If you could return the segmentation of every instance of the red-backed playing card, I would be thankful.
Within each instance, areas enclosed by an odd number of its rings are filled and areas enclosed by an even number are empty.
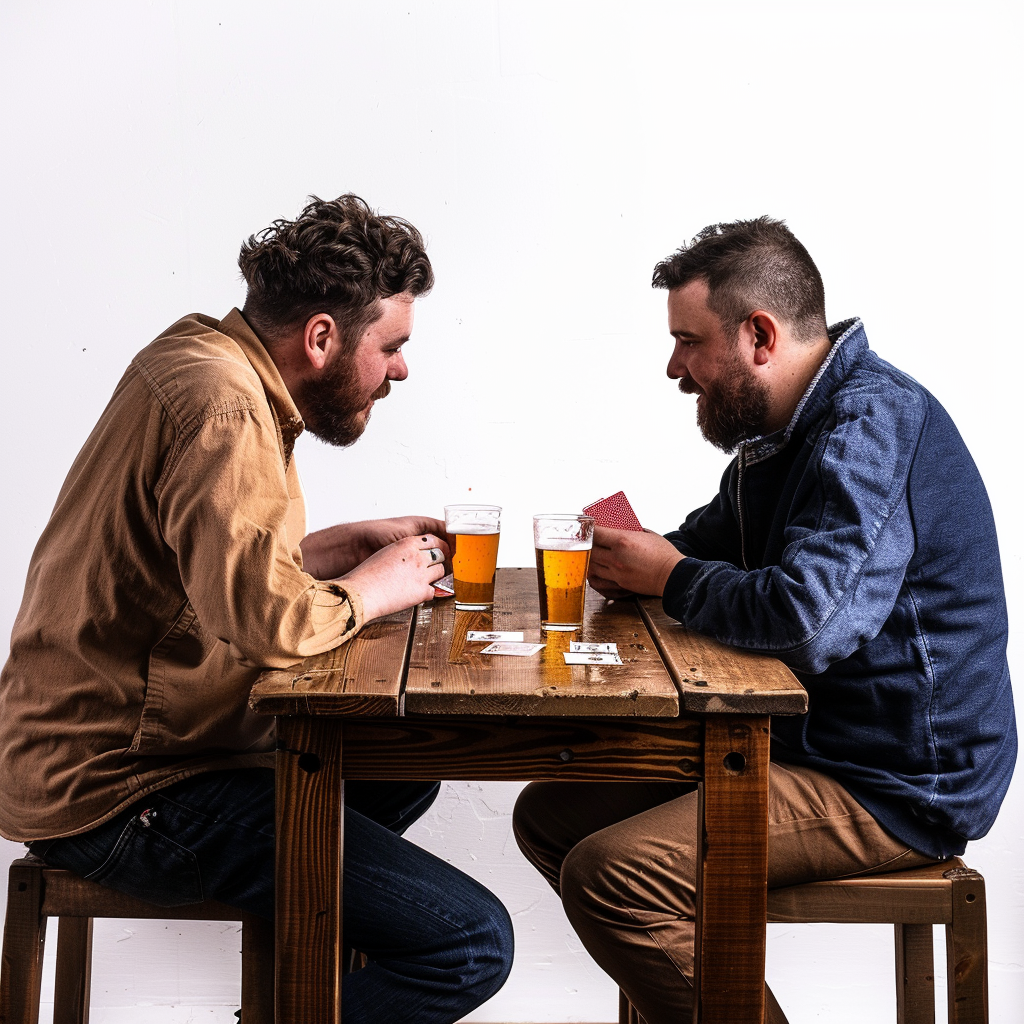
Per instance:
[[[639,531],[644,530],[622,490],[583,509],[584,514],[592,517],[598,525],[620,529]]]

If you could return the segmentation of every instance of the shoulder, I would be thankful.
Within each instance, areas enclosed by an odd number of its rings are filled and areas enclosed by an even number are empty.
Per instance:
[[[927,390],[909,375],[888,363],[869,350],[861,355],[832,396],[831,405],[835,427],[885,439],[890,443],[905,443],[916,444],[931,410],[937,403]]]
[[[237,343],[230,337],[217,329],[218,321],[200,314],[191,314],[176,322],[137,355],[132,364],[180,431],[195,429],[209,419],[234,413],[271,413],[259,376]]]

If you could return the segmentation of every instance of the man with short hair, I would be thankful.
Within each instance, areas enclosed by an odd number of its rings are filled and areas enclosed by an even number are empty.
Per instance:
[[[768,884],[774,887],[925,864],[952,857],[989,830],[1010,781],[1016,754],[1016,734],[1006,654],[1007,620],[993,516],[978,470],[948,415],[925,388],[872,353],[859,319],[826,328],[822,280],[809,254],[783,223],[766,218],[711,226],[655,269],[654,286],[668,290],[669,330],[675,342],[667,373],[684,393],[697,395],[697,421],[707,441],[736,454],[715,497],[667,535],[597,528],[589,580],[604,596],[661,595],[665,611],[687,627],[731,645],[776,656],[791,667],[809,694],[808,715],[773,718],[769,792]],[[614,978],[649,1024],[683,1020],[692,1008],[694,870],[698,851],[696,791],[689,785],[536,783],[517,802],[513,824],[520,846],[562,898],[568,917],[596,961]],[[767,991],[768,1020],[786,1019]]]
[[[399,218],[378,216],[356,195],[327,202],[313,198],[295,221],[279,220],[243,245],[239,262],[248,286],[245,305],[219,321],[199,314],[182,318],[135,357],[68,475],[30,565],[25,594],[0,682],[0,831],[56,865],[163,906],[213,899],[271,919],[274,911],[274,722],[249,710],[248,693],[262,668],[284,667],[344,643],[368,621],[429,599],[449,554],[442,521],[418,516],[347,524],[309,534],[292,447],[304,427],[331,445],[351,445],[364,431],[374,403],[408,375],[402,350],[412,331],[414,299],[430,290],[434,277],[418,230]],[[343,1020],[449,1024],[472,1010],[501,987],[512,964],[512,931],[507,912],[485,887],[400,837],[437,796],[438,783],[349,782],[346,787],[345,940],[370,959],[346,984]]]

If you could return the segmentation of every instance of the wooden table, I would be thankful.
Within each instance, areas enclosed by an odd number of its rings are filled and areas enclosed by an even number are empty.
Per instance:
[[[436,601],[371,623],[345,645],[286,670],[263,673],[251,694],[253,710],[278,716],[276,912],[277,1024],[341,1024],[343,779],[586,780],[699,781],[705,841],[698,877],[695,1020],[717,1024],[762,1024],[765,945],[769,715],[806,712],[806,692],[780,662],[720,645],[687,631],[662,613],[658,599],[608,603],[591,591],[583,628],[576,633],[540,633],[535,569],[499,569],[494,613],[455,613],[452,600]],[[484,644],[466,642],[468,629],[524,630],[526,640],[546,641],[546,648],[533,658],[480,656]],[[572,639],[616,642],[624,665],[566,666],[562,657]]]

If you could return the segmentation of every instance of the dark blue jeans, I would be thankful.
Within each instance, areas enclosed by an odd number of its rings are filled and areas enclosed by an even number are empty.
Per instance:
[[[367,955],[369,965],[346,978],[343,1003],[344,1024],[380,1021],[450,1024],[473,1010],[502,987],[512,965],[513,937],[509,916],[495,895],[460,871],[399,837],[438,795],[439,783],[352,781],[345,785],[344,942]],[[108,886],[166,907],[214,899],[272,920],[274,911],[274,774],[271,768],[202,773],[152,794],[109,821],[81,835],[30,844],[32,851],[52,866],[63,867]]]

